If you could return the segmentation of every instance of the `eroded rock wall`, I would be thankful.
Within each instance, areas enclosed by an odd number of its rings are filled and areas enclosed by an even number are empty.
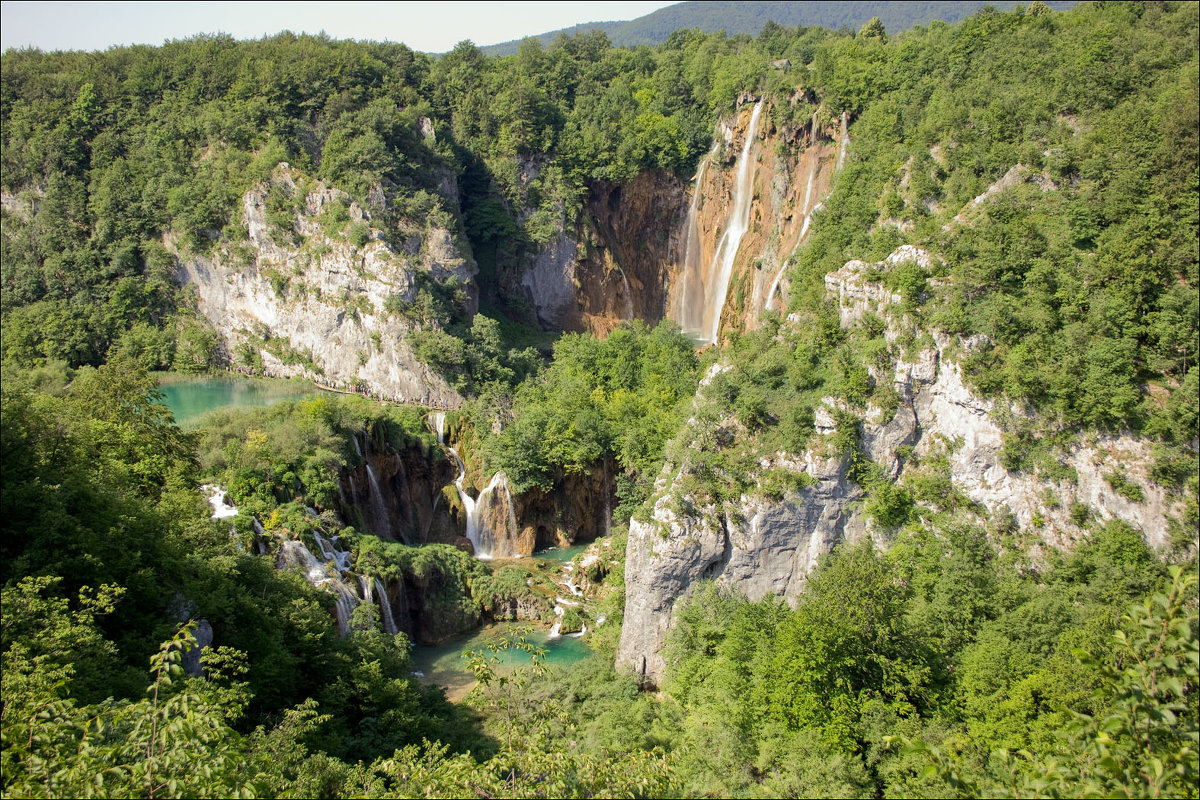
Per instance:
[[[580,221],[574,229],[561,231],[552,241],[531,255],[520,280],[520,289],[524,291],[540,323],[547,328],[566,331],[590,331],[602,336],[625,320],[638,319],[654,324],[663,317],[666,274],[678,248],[678,236],[687,205],[683,185],[676,177],[663,173],[642,173],[625,186],[601,181],[591,187]]]
[[[830,456],[829,439],[837,431],[832,409],[842,403],[827,397],[816,415],[816,440],[803,455],[774,454],[761,465],[764,471],[780,469],[807,475],[808,488],[789,492],[778,503],[747,496],[730,508],[707,507],[683,513],[694,505],[674,487],[679,465],[668,464],[656,487],[656,501],[650,522],[631,521],[626,566],[626,611],[617,662],[654,684],[664,676],[663,648],[678,604],[698,581],[711,579],[755,599],[770,595],[795,601],[818,558],[841,542],[872,536],[882,545],[887,539],[860,511],[861,489],[848,477],[849,457]],[[983,343],[935,334],[926,348],[893,358],[893,375],[874,377],[892,381],[901,403],[893,416],[870,406],[858,424],[860,447],[892,477],[903,477],[909,452],[916,458],[948,450],[952,485],[992,515],[1010,514],[1024,534],[1047,547],[1068,547],[1087,534],[1072,515],[1072,507],[1082,505],[1098,520],[1120,519],[1140,530],[1150,545],[1163,548],[1169,540],[1167,517],[1181,513],[1177,500],[1147,478],[1151,460],[1150,444],[1129,435],[1081,437],[1058,456],[1078,477],[1059,479],[1005,469],[1001,459],[1003,432],[996,420],[996,402],[973,394],[950,354],[967,352]],[[931,256],[906,245],[877,266],[855,261],[826,277],[826,289],[839,306],[843,326],[849,326],[869,312],[889,321],[887,339],[895,345],[903,313],[899,296],[865,278],[869,269],[884,269],[903,260],[927,261]],[[1145,500],[1135,503],[1112,488],[1104,476],[1116,470],[1141,489]],[[1022,414],[1020,408],[1008,407],[1006,414]]]
[[[361,385],[388,397],[455,406],[462,400],[444,380],[416,360],[404,336],[415,325],[394,310],[402,304],[415,302],[422,275],[439,283],[454,278],[473,292],[475,265],[450,230],[431,224],[391,237],[404,243],[393,248],[376,227],[370,227],[366,242],[355,244],[345,230],[328,230],[323,215],[335,204],[347,205],[351,225],[374,225],[370,215],[340,191],[305,178],[285,164],[278,166],[271,182],[304,193],[302,208],[295,217],[292,237],[268,225],[268,187],[259,187],[244,194],[240,221],[248,234],[245,242],[225,245],[211,256],[179,253],[180,281],[196,288],[199,309],[218,331],[224,351],[236,364],[240,347],[257,352],[266,374],[280,376],[304,375],[347,384]]]

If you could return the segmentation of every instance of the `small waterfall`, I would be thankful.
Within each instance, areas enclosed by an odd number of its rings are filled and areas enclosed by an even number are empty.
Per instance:
[[[382,612],[383,625],[386,633],[394,635],[398,632],[398,628],[395,622],[389,598],[383,584],[379,578],[374,578],[374,584]]]
[[[738,162],[731,209],[726,217],[723,233],[719,240],[708,270],[702,269],[700,240],[697,217],[698,198],[702,190],[703,166],[697,177],[697,183],[688,219],[688,237],[685,255],[684,277],[673,307],[676,321],[693,337],[708,342],[716,342],[719,333],[720,321],[727,295],[735,259],[743,237],[748,228],[753,194],[754,163],[752,149],[757,136],[763,101],[759,101],[754,107]]]
[[[206,494],[208,501],[214,510],[210,518],[216,520],[237,516],[239,512],[237,508],[230,504],[226,503],[226,491],[216,485],[206,484],[200,487],[202,493]]]
[[[386,537],[391,537],[392,533],[388,512],[376,477],[372,466],[367,462],[366,468],[370,484],[371,495],[370,500],[373,514],[376,518],[376,524],[380,526],[379,535]]]
[[[436,434],[438,443],[444,445],[445,443],[445,412],[440,411],[436,411],[431,413],[430,417],[432,421],[432,425],[433,429]]]
[[[336,609],[338,629],[340,636],[345,637],[350,633],[350,623],[353,612],[359,603],[359,599],[351,589],[339,580],[332,580],[327,584],[332,587],[336,600]]]
[[[363,457],[363,452],[359,445],[357,433],[352,435],[352,440],[356,454],[357,454],[361,460]]]
[[[499,488],[504,490],[510,526],[516,528],[515,514],[509,494],[507,479],[503,471],[494,474],[488,485],[479,494],[478,498],[471,498],[465,487],[465,465],[454,447],[449,449],[459,467],[459,472],[454,482],[466,514],[466,536],[473,546],[476,557],[482,560],[489,560],[495,557],[516,557],[516,553],[510,556],[495,553],[495,534],[480,525],[484,510],[489,507]]]
[[[336,544],[336,536],[333,544],[326,541],[319,532],[314,531],[314,536],[326,562],[330,562],[334,563],[339,572],[343,573],[349,570],[349,564],[350,552],[337,549]]]
[[[818,203],[816,208],[810,208],[814,180],[819,169],[819,160],[814,148],[811,155],[804,200],[801,211],[804,215],[800,233],[797,239],[797,248],[803,242],[809,228],[813,213],[822,206]],[[781,280],[786,270],[787,262],[785,257],[776,273],[767,294],[764,308],[769,309],[772,305]],[[811,147],[816,148],[818,115],[815,111],[811,123]]]
[[[632,291],[622,268],[618,263],[615,267],[621,279],[623,284],[626,302],[626,312],[625,319],[633,320],[634,316],[634,310],[632,298]]]
[[[341,554],[330,547],[319,534],[315,534],[318,545],[327,559],[323,564],[301,541],[286,539],[280,543],[280,566],[299,568],[304,574],[309,583],[315,587],[321,587],[335,594],[337,621],[339,634],[344,637],[349,633],[351,617],[354,609],[360,602],[358,596],[354,592],[341,578],[330,575],[325,564],[332,563],[340,569],[349,553]]]
[[[515,515],[509,494],[506,474],[497,471],[492,477],[488,484],[480,493],[474,507],[473,519],[468,516],[468,537],[476,548],[476,556],[482,559],[489,559],[497,557],[515,557],[514,553],[496,553],[495,533],[479,525],[485,510],[489,508],[498,494],[498,489],[503,490],[509,518],[510,526],[515,529]]]

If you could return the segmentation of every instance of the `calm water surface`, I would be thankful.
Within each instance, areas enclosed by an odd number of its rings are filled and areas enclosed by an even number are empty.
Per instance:
[[[566,547],[554,547],[534,552],[532,558],[563,562],[568,562],[572,560],[575,555],[585,552],[591,542],[583,544],[577,544]]]
[[[319,391],[310,382],[275,379],[261,379],[241,377],[199,377],[171,376],[160,381],[159,388],[163,395],[163,402],[172,412],[177,423],[182,428],[195,427],[203,416],[211,411],[224,408],[240,408],[268,406],[284,400],[296,400]]]
[[[437,646],[414,646],[412,650],[413,669],[422,673],[422,681],[447,687],[447,697],[453,700],[461,699],[475,684],[474,675],[468,670],[466,660],[461,657],[465,650],[482,650],[486,641],[506,632],[510,632],[523,626],[516,623],[502,623],[486,627],[474,633],[454,638]],[[547,630],[536,628],[526,638],[531,644],[548,649],[545,662],[552,670],[561,671],[588,656],[592,652],[581,637],[567,635],[550,639]],[[511,649],[497,656],[501,659],[499,669],[505,671],[532,664],[530,656],[523,651]]]

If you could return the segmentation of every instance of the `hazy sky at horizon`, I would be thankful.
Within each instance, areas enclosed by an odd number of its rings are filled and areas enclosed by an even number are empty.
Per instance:
[[[402,42],[419,51],[443,53],[465,38],[481,46],[512,40],[586,22],[633,19],[674,3],[670,0],[585,2],[289,2],[31,2],[6,0],[0,4],[0,49],[34,47],[44,50],[102,50],[114,46],[133,44],[158,45],[169,39],[179,39],[203,33],[226,33],[240,39],[255,39],[287,30],[316,34],[322,30],[335,39],[385,40]]]

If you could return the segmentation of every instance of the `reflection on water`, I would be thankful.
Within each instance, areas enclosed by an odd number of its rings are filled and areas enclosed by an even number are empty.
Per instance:
[[[466,660],[461,657],[465,650],[483,651],[486,641],[503,633],[526,627],[530,624],[500,623],[463,636],[457,637],[435,646],[414,646],[412,650],[413,669],[420,673],[423,681],[446,687],[448,699],[457,701],[467,694],[475,684],[474,675],[468,670]],[[566,668],[588,656],[592,651],[579,636],[549,637],[548,631],[536,628],[526,637],[530,643],[547,649],[545,664],[555,670]],[[497,667],[500,671],[510,671],[516,667],[531,665],[531,657],[523,651],[511,649],[496,656],[501,660]]]
[[[209,377],[195,378],[180,376],[170,376],[159,382],[159,388],[163,395],[162,402],[171,410],[178,425],[183,428],[195,427],[204,415],[216,409],[267,406],[285,400],[296,400],[315,393],[316,389],[310,382],[275,379],[258,379],[242,377]]]

